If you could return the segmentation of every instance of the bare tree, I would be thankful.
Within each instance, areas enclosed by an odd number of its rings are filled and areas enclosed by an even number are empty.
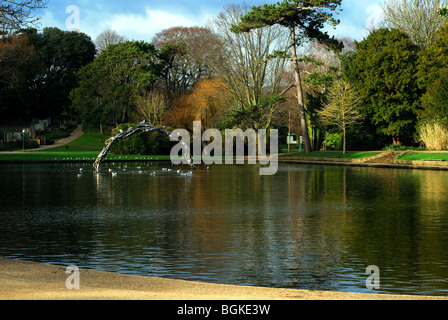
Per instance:
[[[108,29],[99,34],[96,39],[95,42],[96,47],[99,54],[103,51],[109,46],[115,44],[121,43],[127,41],[127,38],[118,34],[115,30]]]
[[[414,43],[424,48],[428,47],[432,44],[441,25],[445,22],[439,13],[439,9],[448,5],[448,0],[385,0],[385,1],[382,7],[384,12],[384,24],[386,27],[399,29],[410,37]]]
[[[40,18],[35,12],[37,10],[46,8],[48,0],[2,0],[0,6],[0,35],[8,35],[20,29],[29,27],[31,25],[36,23]]]
[[[324,124],[338,127],[343,132],[343,153],[346,154],[346,132],[348,128],[361,120],[362,116],[357,109],[361,101],[359,95],[349,83],[343,80],[336,80],[328,93],[328,101],[318,113],[321,119]]]
[[[203,27],[194,26],[192,27],[173,27],[162,31],[153,38],[152,43],[157,49],[161,49],[166,45],[177,46],[177,54],[173,55],[169,68],[166,68],[165,81],[165,85],[167,92],[167,96],[172,100],[179,96],[180,94],[184,94],[192,89],[194,85],[205,79],[213,77],[213,70],[209,63],[217,53],[215,40],[210,30]]]
[[[280,57],[272,54],[276,52],[285,52],[288,48],[288,33],[279,26],[274,26],[263,29],[259,29],[244,33],[235,33],[231,31],[231,26],[239,23],[242,15],[248,12],[248,7],[236,5],[226,6],[216,19],[209,22],[208,26],[215,36],[220,47],[220,53],[210,62],[216,71],[217,75],[225,81],[227,90],[232,98],[232,108],[243,109],[258,104],[264,97],[281,94],[286,88],[291,88],[294,80],[287,71],[290,67],[290,60],[287,56]],[[268,126],[277,106],[273,104],[267,108],[268,113],[263,127]]]
[[[142,95],[137,97],[135,103],[136,103],[137,113],[146,120],[147,123],[151,125],[159,125],[163,115],[167,109],[168,105],[167,100],[163,94],[159,92],[155,91],[146,92]]]

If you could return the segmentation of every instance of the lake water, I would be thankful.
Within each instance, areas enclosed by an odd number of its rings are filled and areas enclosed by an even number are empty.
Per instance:
[[[0,256],[115,272],[217,283],[322,290],[381,293],[448,295],[448,172],[374,168],[281,164],[275,176],[260,176],[257,165],[214,166],[209,170],[199,166],[191,177],[179,175],[169,163],[105,163],[99,175],[87,164],[0,164]],[[380,290],[366,289],[366,268],[375,264],[380,270]],[[115,177],[108,172],[109,167],[118,172]],[[77,175],[81,166],[85,168],[81,178]]]

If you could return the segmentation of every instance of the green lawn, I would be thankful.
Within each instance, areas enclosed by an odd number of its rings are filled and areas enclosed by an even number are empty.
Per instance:
[[[0,154],[0,160],[73,160],[92,161],[96,158],[103,148],[109,136],[103,134],[92,132],[86,132],[84,135],[68,144],[63,146],[45,150],[28,151],[23,153],[8,153]],[[287,154],[280,154],[280,157],[284,156],[303,157],[338,158],[359,159],[379,154],[379,152],[347,152],[345,155],[341,152],[326,152],[320,151],[307,154],[303,152],[298,151]],[[153,156],[147,155],[143,156],[137,155],[115,155],[111,153],[106,158],[110,160],[144,160],[148,159],[169,160],[171,156]]]
[[[335,158],[356,159],[360,159],[380,154],[380,152],[346,152],[348,153],[344,154],[341,152],[332,152],[320,151],[316,151],[314,152],[308,153],[308,154],[304,152],[294,152],[287,154],[281,154],[280,157],[284,156],[303,157],[303,158],[307,157],[330,158]]]
[[[38,160],[42,161],[47,160],[66,160],[89,161],[94,161],[98,156],[100,151],[90,151],[86,152],[78,151],[40,151],[38,152],[10,153],[0,154],[0,160]],[[170,159],[170,156],[133,155],[119,155],[109,154],[106,159],[111,160],[148,160],[152,159],[159,160],[166,160]]]
[[[29,151],[22,153],[6,153],[0,154],[0,160],[42,160],[67,160],[92,161],[97,158],[97,157],[105,145],[105,143],[109,136],[103,134],[92,132],[86,132],[84,135],[68,144],[64,146],[54,148],[46,150],[41,150]],[[107,158],[109,160],[135,160],[156,159],[163,160],[170,159],[170,156],[156,156],[124,155],[115,155],[110,153]]]
[[[399,157],[399,160],[411,160],[415,161],[424,160],[441,160],[448,161],[448,153],[409,153]]]
[[[105,145],[106,140],[110,137],[104,134],[92,132],[87,132],[79,138],[64,146],[51,149],[50,148],[51,152],[80,152],[95,151],[99,153]],[[44,150],[42,151],[35,151],[38,152],[47,152]]]

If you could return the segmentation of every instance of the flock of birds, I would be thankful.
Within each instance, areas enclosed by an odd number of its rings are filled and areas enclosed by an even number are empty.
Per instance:
[[[162,168],[162,171],[167,172],[174,172],[182,176],[184,176],[188,177],[193,175],[193,171],[186,171],[186,172],[180,169],[176,170],[174,170],[170,168]],[[118,171],[111,168],[110,169],[109,167],[108,172],[114,177],[118,175]],[[132,171],[132,173],[134,173],[143,174],[145,171],[141,169],[143,168],[140,166],[136,166],[137,171]],[[80,168],[77,176],[80,178],[82,177],[84,172],[84,168]],[[126,164],[125,166],[121,167],[121,165],[119,168],[122,172],[126,172],[128,168]],[[155,176],[158,172],[153,170],[149,174]],[[207,167],[208,171],[209,167]]]

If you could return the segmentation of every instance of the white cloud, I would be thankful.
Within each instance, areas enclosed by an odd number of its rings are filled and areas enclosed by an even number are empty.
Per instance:
[[[368,30],[379,29],[383,14],[383,9],[378,5],[368,5],[365,11],[369,16],[366,20],[366,25],[365,25]]]
[[[119,13],[109,11],[105,8],[97,5],[95,6],[80,6],[79,27],[80,31],[87,34],[94,40],[99,34],[105,30],[110,29],[114,30],[131,40],[142,40],[150,42],[156,33],[168,28],[178,26],[195,26],[204,24],[212,15],[204,12],[192,16],[184,13],[159,9],[145,9],[138,13],[121,12]],[[44,10],[41,28],[48,27],[56,27],[62,30],[67,30],[66,20],[70,16],[65,11],[67,9],[58,7],[53,10]]]
[[[117,14],[99,22],[98,25],[101,31],[108,29],[112,29],[132,40],[141,40],[150,41],[155,34],[165,29],[176,26],[193,26],[198,24],[198,22],[191,19],[168,12],[157,10],[146,10],[144,15],[128,14]]]

